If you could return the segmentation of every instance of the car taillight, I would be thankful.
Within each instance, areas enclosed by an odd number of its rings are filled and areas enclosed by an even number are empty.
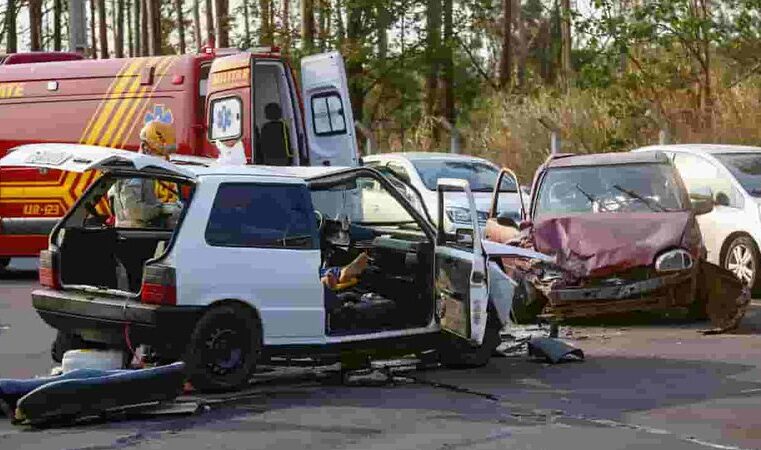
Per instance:
[[[61,287],[58,270],[58,260],[56,252],[49,250],[44,250],[40,252],[39,261],[39,267],[38,274],[40,285],[57,290],[62,288]]]
[[[169,305],[176,305],[177,301],[176,289],[175,268],[163,265],[149,265],[144,267],[143,278],[141,290],[141,302],[146,304]]]

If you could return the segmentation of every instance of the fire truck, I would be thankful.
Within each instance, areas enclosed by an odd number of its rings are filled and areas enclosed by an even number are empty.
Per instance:
[[[312,165],[357,166],[359,158],[343,57],[335,52],[304,57],[301,62],[301,88],[297,87],[295,72],[276,47],[246,51],[219,49],[206,46],[198,54],[99,60],[83,60],[69,54],[14,56],[16,63],[0,64],[0,157],[21,144],[51,142],[74,143],[137,151],[139,144],[139,131],[145,123],[156,120],[172,124],[176,129],[178,154],[193,157],[217,158],[223,148],[243,148],[247,163],[273,165]],[[47,237],[53,226],[99,174],[25,168],[2,168],[0,172],[0,268],[13,257],[37,256],[47,245]]]

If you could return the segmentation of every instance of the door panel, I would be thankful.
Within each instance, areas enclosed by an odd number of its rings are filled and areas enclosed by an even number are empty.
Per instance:
[[[343,58],[337,51],[305,57],[301,61],[303,98],[306,121],[305,126],[309,145],[311,165],[357,166],[359,157],[354,127],[354,122]]]
[[[239,143],[243,145],[247,161],[252,162],[252,150],[255,143],[255,137],[252,132],[254,126],[252,113],[253,109],[253,99],[251,87],[253,82],[251,69],[252,59],[248,53],[241,54],[215,59],[211,66],[209,80],[207,85],[206,112],[208,133],[207,138],[216,148],[215,154],[203,155],[217,158],[221,153],[218,147],[223,146],[232,147]]]

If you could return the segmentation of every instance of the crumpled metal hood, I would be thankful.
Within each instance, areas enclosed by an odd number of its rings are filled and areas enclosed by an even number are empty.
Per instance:
[[[691,214],[688,210],[679,212],[637,213],[601,213],[544,219],[535,223],[532,231],[535,251],[556,256],[558,265],[577,277],[604,277],[639,266],[650,266],[657,254],[666,249],[680,246],[684,232],[690,223]]]

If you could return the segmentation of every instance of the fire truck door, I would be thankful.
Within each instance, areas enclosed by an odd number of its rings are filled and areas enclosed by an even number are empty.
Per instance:
[[[338,51],[304,57],[301,66],[302,85],[305,116],[305,122],[311,165],[357,166],[359,158],[347,78],[343,59]]]

